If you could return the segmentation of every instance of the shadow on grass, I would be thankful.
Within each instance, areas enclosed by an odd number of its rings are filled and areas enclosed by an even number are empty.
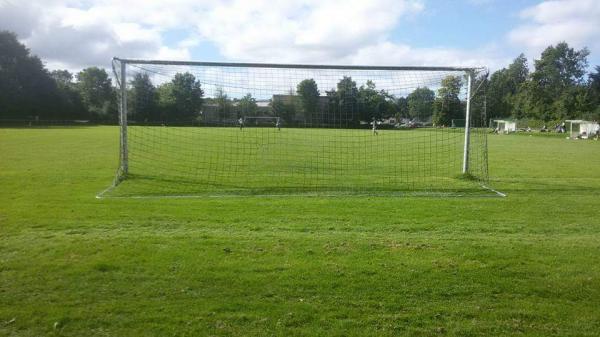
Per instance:
[[[269,185],[263,181],[258,181],[255,185],[231,181],[227,182],[217,182],[198,178],[192,179],[184,177],[169,177],[149,175],[130,174],[119,184],[98,196],[102,198],[156,198],[165,197],[169,198],[202,197],[245,197],[260,196],[267,197],[271,196],[330,197],[418,197],[493,197],[504,196],[495,191],[482,186],[477,178],[470,176],[462,176],[454,181],[462,182],[462,186],[449,184],[436,188],[429,186],[416,186],[409,184],[386,187],[377,186],[373,187],[363,186],[353,188],[331,184],[307,186],[289,185],[291,186]],[[465,181],[469,182],[469,186],[465,186]]]

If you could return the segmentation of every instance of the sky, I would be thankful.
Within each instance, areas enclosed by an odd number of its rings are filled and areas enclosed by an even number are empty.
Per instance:
[[[565,41],[577,49],[586,47],[592,52],[588,59],[591,66],[600,65],[600,0],[309,0],[287,1],[261,0],[35,0],[0,0],[0,30],[14,31],[22,42],[35,54],[41,57],[48,68],[76,71],[89,66],[109,67],[112,57],[171,60],[224,61],[325,64],[485,66],[493,70],[504,67],[523,51],[531,63],[547,45]]]

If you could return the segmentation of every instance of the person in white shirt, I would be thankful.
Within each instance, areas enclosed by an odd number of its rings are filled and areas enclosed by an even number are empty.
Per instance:
[[[373,118],[372,123],[372,131],[374,135],[378,135],[377,126],[377,122],[375,118]]]

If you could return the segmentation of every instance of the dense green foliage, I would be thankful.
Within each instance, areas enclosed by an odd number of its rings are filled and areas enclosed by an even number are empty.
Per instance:
[[[61,97],[56,84],[37,56],[30,55],[29,50],[19,43],[15,34],[0,30],[0,118],[32,118],[39,116],[46,118],[56,118],[62,107]]]
[[[258,107],[256,101],[256,99],[249,93],[238,100],[238,105],[237,103],[239,113],[238,117],[243,116],[255,116],[257,113]]]
[[[347,118],[351,118],[350,122],[357,123],[359,122],[358,105],[358,90],[356,82],[352,80],[352,78],[344,75],[343,78],[337,83],[336,90],[328,92],[328,94],[331,98],[329,104],[333,106],[331,111],[339,111],[339,114]]]
[[[82,99],[78,86],[73,81],[73,74],[66,70],[53,70],[50,74],[55,81],[60,95],[59,102],[61,102],[61,109],[52,115],[57,119],[90,119],[91,117]],[[42,113],[41,119],[49,119],[53,116],[48,116]]]
[[[411,118],[416,118],[420,120],[426,120],[430,118],[433,114],[433,103],[435,99],[435,93],[427,87],[424,87],[416,89],[411,93],[407,96],[408,114]]]
[[[227,95],[222,88],[217,88],[216,94],[214,100],[214,104],[216,102],[219,119],[220,122],[227,118],[232,114],[233,110],[233,106],[231,101]]]
[[[305,79],[298,84],[296,91],[300,97],[302,107],[305,112],[305,116],[307,120],[311,120],[316,116],[312,116],[317,112],[318,106],[318,102],[320,94],[317,84],[313,79]]]
[[[595,336],[600,329],[597,312],[600,301],[600,220],[598,213],[600,182],[599,141],[568,141],[552,136],[489,136],[491,170],[493,187],[508,193],[508,198],[288,197],[268,198],[249,197],[170,199],[94,199],[94,195],[112,181],[117,161],[119,135],[117,127],[92,127],[86,128],[0,129],[0,336],[357,336]]]
[[[72,82],[73,76],[67,71],[56,71],[49,73],[44,67],[40,59],[36,56],[32,56],[27,48],[18,41],[16,35],[5,31],[0,31],[0,119],[26,119],[55,120],[78,119],[90,119],[102,121],[116,121],[116,99],[114,89],[105,70],[94,67],[85,69],[77,74],[77,83]]]
[[[134,120],[147,122],[148,121],[156,121],[161,119],[159,106],[158,105],[158,97],[157,90],[151,82],[148,74],[136,73],[131,82],[131,88],[128,94],[128,111]]]
[[[497,71],[491,75],[488,86],[487,98],[490,108],[490,114],[494,117],[507,117],[512,115],[515,108],[515,97],[519,91],[520,87],[525,83],[529,75],[529,70],[527,64],[527,60],[522,53],[506,68]],[[515,112],[515,117],[523,117],[517,112]]]
[[[449,76],[442,80],[441,86],[438,90],[438,93],[434,103],[434,116],[433,120],[436,125],[442,125],[447,126],[451,125],[452,119],[463,119],[465,118],[462,107],[462,103],[459,97],[462,81],[460,77],[454,76]]]
[[[533,64],[533,71],[529,71],[527,59],[522,53],[507,67],[494,72],[486,82],[487,102],[476,102],[481,109],[485,108],[489,117],[504,117],[545,121],[559,121],[569,118],[600,119],[600,67],[596,67],[594,72],[587,74],[589,51],[585,48],[576,51],[563,41],[555,46],[549,46]],[[93,67],[84,69],[74,76],[65,70],[47,71],[38,57],[31,55],[28,49],[18,41],[15,34],[4,31],[0,33],[0,119],[32,119],[51,120],[82,119],[109,122],[117,122],[117,94],[108,73],[104,69]],[[376,83],[369,81],[359,87],[351,77],[342,77],[333,89],[325,92],[323,97],[314,79],[305,79],[297,84],[296,91],[288,94],[299,98],[272,98],[270,113],[282,117],[289,125],[302,121],[330,125],[335,116],[342,116],[345,125],[359,125],[360,121],[393,117],[403,117],[425,122],[433,121],[436,125],[450,125],[450,120],[465,118],[459,111],[464,104],[456,93],[447,94],[436,87],[437,93],[426,87],[417,88],[405,97],[395,97],[383,90],[376,90]],[[251,97],[228,97],[221,89],[214,97],[205,98],[199,81],[191,73],[178,73],[171,81],[155,87],[147,75],[138,74],[129,83],[129,110],[133,118],[141,122],[179,122],[200,120],[204,103],[216,104],[220,123],[245,115],[255,115],[258,111]],[[474,98],[479,101],[482,94]]]
[[[520,119],[536,119],[546,121],[558,121],[571,118],[600,119],[600,94],[596,87],[597,80],[592,72],[586,80],[587,58],[589,52],[586,48],[578,50],[569,47],[567,43],[563,42],[554,46],[550,46],[543,51],[539,60],[535,60],[533,72],[529,73],[526,58],[522,54],[507,68],[495,72],[491,77],[488,90],[489,112],[492,117],[510,117]]]
[[[105,70],[95,67],[91,67],[83,70],[77,74],[77,87],[84,105],[91,116],[95,116],[99,119],[104,120],[109,120],[114,119],[117,106],[115,91],[112,85],[112,82]]]
[[[359,119],[363,121],[379,120],[385,117],[395,116],[397,112],[394,97],[384,90],[376,90],[376,84],[372,81],[368,80],[365,85],[361,86],[358,91]]]
[[[306,110],[309,109],[316,109],[312,102],[308,101],[302,96],[296,96],[292,90],[286,95],[285,99],[281,96],[274,96],[270,103],[271,113],[275,116],[281,117],[288,126],[291,125],[297,124],[298,114],[302,112],[302,118],[306,124],[314,120],[316,120],[320,117],[316,110]],[[304,93],[305,96],[312,95],[305,92]]]

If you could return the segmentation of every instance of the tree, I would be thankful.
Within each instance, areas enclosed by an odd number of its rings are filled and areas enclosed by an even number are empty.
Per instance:
[[[280,117],[288,124],[294,124],[296,117],[296,115],[303,105],[301,101],[301,98],[295,95],[292,89],[290,89],[287,95],[281,96],[275,96],[271,102],[271,108],[275,116]],[[314,117],[314,114],[309,115]],[[309,121],[314,122],[313,119]]]
[[[171,81],[160,85],[156,88],[156,92],[158,103],[158,111],[159,109],[158,117],[161,121],[165,122],[169,122],[169,116],[172,116],[173,114],[175,104],[174,103],[174,99],[172,93],[172,89],[173,85]]]
[[[590,119],[600,120],[600,66],[595,66],[595,72],[590,73],[588,77],[588,95],[591,108],[590,115],[591,113]]]
[[[589,94],[588,88],[583,85],[575,85],[564,88],[559,97],[552,103],[553,119],[563,120],[569,118],[582,118],[585,116],[589,116],[591,111],[593,111],[592,103]]]
[[[588,77],[589,84],[588,85],[592,96],[594,96],[597,101],[596,102],[600,104],[600,66],[596,66],[595,68],[595,72],[590,73]]]
[[[517,95],[522,88],[523,84],[527,81],[529,74],[529,70],[527,64],[527,60],[524,54],[520,54],[509,66],[493,73],[490,79],[487,92],[488,102],[488,110],[491,117],[504,117],[513,116],[518,118],[521,114],[520,110],[516,108]]]
[[[368,80],[365,85],[361,86],[358,91],[358,97],[360,109],[360,119],[364,121],[370,121],[374,119],[378,120],[385,117],[392,117],[397,111],[393,97],[387,91],[383,90],[378,91],[374,82],[370,80]]]
[[[451,75],[443,79],[441,83],[441,86],[438,90],[434,105],[434,113],[433,122],[437,125],[445,125],[447,126],[451,124],[452,119],[463,119],[464,115],[462,112],[462,106],[459,97],[462,81],[460,77]]]
[[[407,98],[405,97],[399,97],[396,101],[396,112],[397,112],[395,117],[399,120],[399,119],[409,117],[408,102]]]
[[[517,89],[518,85],[524,82],[528,79],[529,75],[528,60],[522,52],[518,57],[514,59],[507,69],[511,87]]]
[[[271,109],[273,113],[273,115],[279,117],[283,118],[283,120],[289,123],[290,121],[288,120],[289,116],[287,116],[286,107],[286,105],[280,95],[276,96],[274,96],[270,103]]]
[[[90,117],[88,112],[83,103],[82,98],[73,80],[73,74],[66,70],[55,70],[50,73],[50,75],[56,83],[60,97],[60,117],[64,119],[74,119],[81,118],[85,119]]]
[[[132,118],[138,121],[155,122],[159,121],[160,119],[158,107],[158,99],[157,92],[148,75],[144,73],[136,73],[130,83],[131,89],[128,95],[128,111],[132,116]]]
[[[217,88],[214,100],[217,105],[219,120],[221,123],[225,119],[229,118],[233,109],[232,108],[233,106],[231,101],[227,95],[221,87]]]
[[[554,46],[550,46],[543,51],[540,59],[535,61],[535,69],[531,76],[531,81],[520,91],[520,106],[527,115],[547,121],[554,119],[562,119],[575,116],[576,111],[585,110],[582,99],[572,100],[568,92],[580,91],[576,87],[584,85],[584,78],[589,52],[586,48],[575,50],[569,47],[567,43],[562,42]]]
[[[433,114],[433,103],[435,99],[435,93],[427,87],[419,87],[407,96],[408,112],[409,117],[423,121],[428,120]]]
[[[253,96],[249,93],[248,93],[238,101],[238,106],[239,110],[238,114],[238,118],[241,116],[255,116],[257,112],[258,108],[258,106],[256,102],[256,99],[252,97]]]
[[[73,78],[73,74],[71,73],[67,70],[53,70],[50,74],[51,77],[55,80],[57,84],[64,86],[68,86],[68,85],[72,84]]]
[[[317,83],[312,79],[306,79],[297,84],[297,92],[300,97],[300,99],[304,113],[306,119],[312,120],[313,115],[317,112],[320,93],[318,89]]]
[[[191,121],[196,119],[201,111],[204,93],[202,89],[199,81],[197,81],[193,74],[187,72],[185,73],[178,73],[174,76],[170,90],[171,99],[173,106],[172,114],[169,119],[176,121]]]
[[[116,95],[110,79],[106,71],[97,67],[90,67],[80,71],[77,75],[77,89],[81,96],[84,105],[91,115],[92,119],[107,120],[117,120]]]
[[[470,107],[471,112],[470,117],[471,126],[476,127],[480,127],[487,126],[489,121],[487,114],[487,98],[485,89],[489,87],[488,72],[480,73],[472,78],[472,85]],[[466,109],[466,101],[465,104],[465,111]]]
[[[353,81],[351,77],[345,76],[337,83],[337,89],[335,92],[336,97],[336,101],[339,106],[339,112],[342,119],[351,123],[358,125],[360,120],[360,117],[358,111],[358,89],[355,81]]]
[[[7,31],[0,31],[0,118],[31,118],[35,116],[44,119],[60,118],[61,108],[60,96],[56,83],[50,76],[38,57],[30,54],[29,50],[19,42],[15,34]]]
[[[374,82],[370,80],[368,80],[365,85],[361,86],[358,91],[359,115],[360,120],[365,121],[370,121],[374,118],[380,119],[379,107],[380,108],[381,101],[382,101],[378,91],[376,90],[376,86]]]

